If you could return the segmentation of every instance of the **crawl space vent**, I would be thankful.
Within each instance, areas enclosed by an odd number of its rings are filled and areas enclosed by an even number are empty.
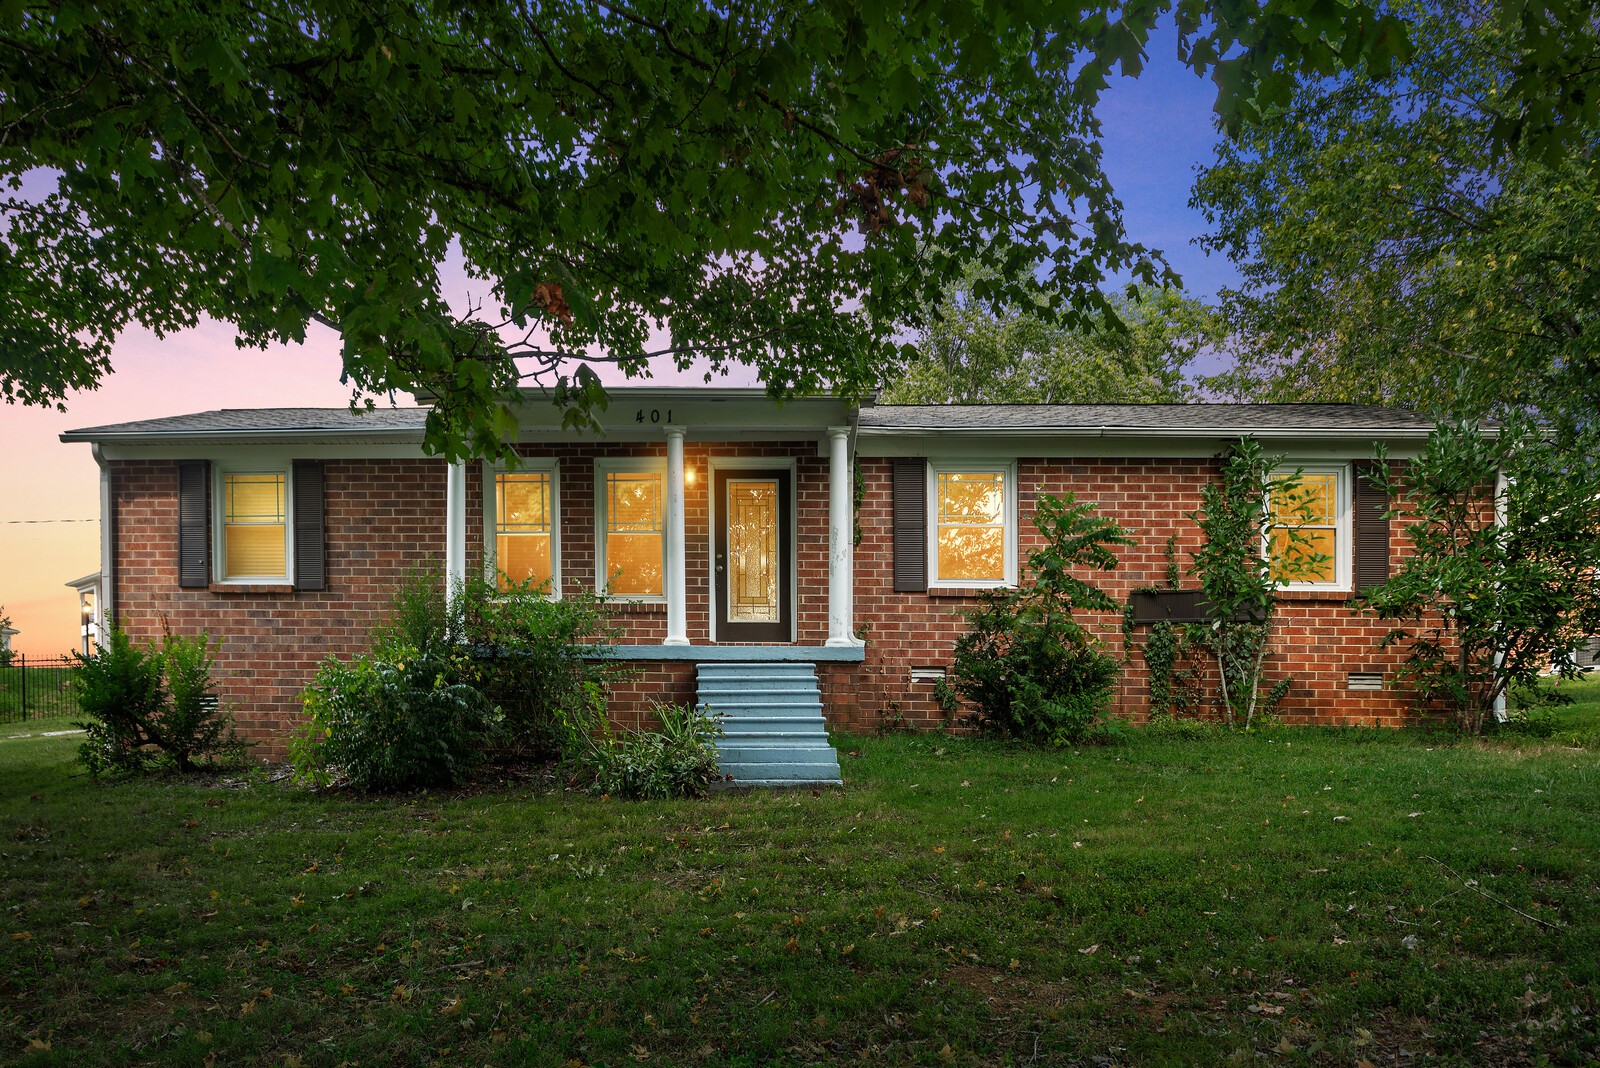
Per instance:
[[[939,666],[932,666],[928,667],[912,667],[910,674],[911,683],[919,683],[936,682],[944,680],[947,675],[946,668]]]
[[[1348,674],[1348,689],[1354,691],[1379,691],[1383,689],[1383,674],[1379,672],[1357,672]]]

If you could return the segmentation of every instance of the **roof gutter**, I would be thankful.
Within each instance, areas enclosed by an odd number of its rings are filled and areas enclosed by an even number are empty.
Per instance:
[[[1072,428],[1028,426],[982,427],[954,427],[931,425],[882,427],[863,424],[857,429],[860,436],[904,436],[929,434],[997,437],[1026,435],[1056,438],[1098,438],[1135,436],[1161,438],[1225,437],[1246,436],[1261,438],[1302,438],[1310,436],[1368,438],[1426,439],[1431,433],[1431,428],[1324,428],[1301,427],[1264,429],[1211,427],[1161,428],[1122,427]]]
[[[423,443],[424,431],[419,428],[376,428],[353,430],[345,428],[278,430],[233,430],[217,428],[185,431],[95,433],[91,431],[67,431],[59,435],[59,440],[66,443],[90,442],[95,444],[148,445],[192,443],[213,441],[231,443],[266,442],[315,442],[333,439],[355,442],[376,438],[386,441]]]

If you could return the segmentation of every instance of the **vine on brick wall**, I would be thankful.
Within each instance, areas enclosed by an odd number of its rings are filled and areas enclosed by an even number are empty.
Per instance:
[[[1202,696],[1198,681],[1199,672],[1192,662],[1200,649],[1201,637],[1195,633],[1193,625],[1177,624],[1163,619],[1152,624],[1143,644],[1136,643],[1131,602],[1124,612],[1123,631],[1129,658],[1136,647],[1146,664],[1149,678],[1150,712],[1152,716],[1190,713],[1198,709]],[[1177,560],[1177,537],[1175,533],[1167,539],[1164,590],[1178,590],[1181,586],[1181,568]]]

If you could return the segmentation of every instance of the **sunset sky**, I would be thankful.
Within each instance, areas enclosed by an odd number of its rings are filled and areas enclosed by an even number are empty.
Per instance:
[[[56,440],[63,430],[220,408],[341,406],[349,401],[348,391],[341,387],[337,337],[315,327],[306,345],[277,347],[266,352],[235,349],[231,328],[214,323],[164,339],[132,330],[118,342],[113,357],[114,371],[96,391],[72,395],[64,412],[10,405],[0,408],[0,603],[19,632],[14,647],[30,655],[58,655],[77,646],[77,595],[64,584],[99,568],[98,472],[87,445],[65,445]],[[1186,206],[1196,164],[1211,160],[1213,87],[1175,62],[1175,35],[1169,30],[1152,42],[1150,66],[1139,79],[1115,83],[1103,102],[1105,166],[1124,204],[1131,238],[1164,250],[1195,296],[1207,298],[1237,278],[1228,263],[1206,257],[1189,243],[1203,229],[1203,220]],[[756,384],[749,374],[724,384]]]

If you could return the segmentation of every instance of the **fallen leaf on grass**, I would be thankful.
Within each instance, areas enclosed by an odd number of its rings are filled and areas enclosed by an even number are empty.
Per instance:
[[[1083,955],[1094,955],[1100,947],[1099,944],[1094,944],[1087,947],[1081,948],[1078,952]]]
[[[25,1050],[26,1053],[49,1052],[52,1048],[51,1040],[41,1040],[37,1038],[31,1038]]]
[[[32,940],[33,936],[30,931],[15,932],[11,936],[12,941],[27,941]]]

